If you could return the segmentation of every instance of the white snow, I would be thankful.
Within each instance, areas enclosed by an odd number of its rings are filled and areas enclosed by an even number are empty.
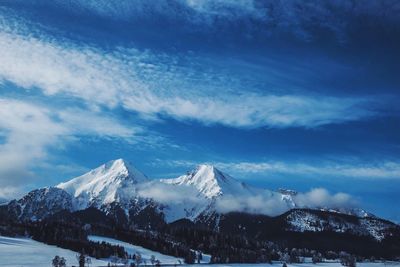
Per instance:
[[[145,175],[132,166],[127,163],[122,159],[118,159],[109,162],[81,176],[75,178],[67,182],[57,185],[57,187],[65,190],[73,196],[77,198],[77,209],[82,209],[94,204],[96,206],[100,206],[104,204],[109,204],[116,201],[119,202],[129,202],[136,194],[136,184],[150,180]]]
[[[210,165],[203,164],[198,166],[197,168],[190,172],[177,178],[171,179],[162,179],[161,182],[176,186],[175,192],[179,192],[186,187],[192,187],[197,194],[198,202],[203,204],[200,206],[186,207],[186,210],[194,210],[193,214],[211,215],[216,211],[220,212],[237,211],[251,211],[256,210],[259,214],[261,211],[257,208],[269,209],[268,205],[259,202],[270,201],[275,203],[270,207],[272,211],[277,209],[275,204],[279,204],[279,210],[284,211],[289,210],[293,205],[290,200],[284,199],[282,194],[265,189],[253,187],[241,182]],[[193,220],[198,216],[185,218]],[[259,203],[258,208],[252,207]],[[169,217],[167,213],[167,218]]]
[[[289,228],[294,231],[304,232],[307,231],[319,232],[329,228],[332,231],[340,233],[349,232],[360,235],[369,235],[380,241],[384,239],[386,235],[391,233],[387,231],[390,225],[378,219],[373,218],[369,217],[359,219],[359,224],[354,222],[342,220],[336,220],[329,217],[326,219],[319,217],[316,215],[306,211],[297,210],[289,215],[288,218]]]
[[[128,254],[133,255],[139,253],[141,254],[143,260],[146,260],[149,265],[150,263],[150,259],[152,255],[163,264],[178,264],[179,262],[183,262],[183,259],[174,257],[172,256],[166,255],[138,246],[125,242],[111,238],[107,237],[99,236],[90,235],[92,236],[88,236],[88,239],[95,242],[104,242],[109,243],[113,245],[118,245],[124,247],[125,250]]]
[[[186,174],[174,179],[164,179],[160,181],[170,184],[179,185],[187,185],[191,186],[195,188],[204,196],[209,199],[217,197],[224,194],[235,195],[243,195],[254,194],[257,189],[249,186],[239,181],[228,175],[223,173],[211,165],[201,164],[194,170]]]
[[[38,267],[51,266],[51,260],[57,255],[65,258],[67,262],[67,266],[78,265],[76,258],[76,252],[41,243],[28,238],[15,238],[0,236],[0,267]],[[97,236],[89,236],[90,240],[102,242],[103,241],[116,245],[123,246],[128,253],[132,254],[138,251],[148,262],[152,254],[164,264],[170,263],[171,264],[178,263],[178,258],[165,255],[147,249],[110,238]],[[249,267],[253,266],[262,267],[281,267],[283,263],[275,262],[272,264],[201,264],[201,266],[207,267]],[[288,267],[343,267],[337,262],[325,262],[316,264],[309,263],[295,264],[287,264]],[[377,262],[373,263],[365,262],[358,262],[357,267],[400,267],[400,262]],[[107,266],[109,260],[99,260],[91,258],[92,262],[91,267]],[[193,265],[183,265],[186,266],[200,266],[195,264]],[[208,255],[203,255],[205,261]]]
[[[361,219],[360,221],[362,226],[367,230],[369,234],[379,241],[383,240],[385,237],[385,232],[387,231],[388,225],[384,223],[383,222],[372,218],[373,219],[366,220],[368,219]]]
[[[28,238],[15,238],[0,236],[0,267],[38,267],[51,266],[52,259],[57,255],[65,258],[68,266],[74,265],[77,266],[78,262],[76,258],[77,253],[73,251],[41,243]],[[107,266],[107,261],[98,260],[91,258],[92,262],[92,266]]]

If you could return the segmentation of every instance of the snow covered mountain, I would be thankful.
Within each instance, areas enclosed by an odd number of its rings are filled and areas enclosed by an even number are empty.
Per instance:
[[[138,184],[146,182],[150,180],[142,173],[122,159],[118,159],[109,162],[83,175],[66,182],[58,184],[56,187],[64,190],[75,198],[75,209],[83,209],[91,206],[100,207],[108,205],[115,202],[126,204],[137,198],[137,194]]]
[[[370,220],[376,219],[361,209],[349,210],[316,209],[323,214],[331,214],[323,226],[316,227],[322,218],[308,212],[293,212],[299,208],[314,208],[312,207],[299,207],[296,203],[297,191],[281,189],[276,191],[253,187],[239,181],[211,165],[199,165],[193,170],[184,175],[171,179],[152,180],[122,159],[117,159],[102,165],[81,176],[72,179],[56,186],[33,190],[21,199],[12,201],[5,206],[13,218],[25,220],[40,220],[58,212],[65,210],[73,212],[90,208],[96,208],[120,222],[136,225],[149,225],[149,221],[156,224],[169,223],[181,219],[188,219],[193,222],[205,224],[214,229],[220,229],[222,215],[231,212],[238,212],[250,214],[264,213],[274,216],[293,210],[285,219],[291,231],[318,231],[325,230],[324,226],[339,231],[346,231],[348,224],[342,223],[337,227],[333,214],[349,214],[357,217],[371,219],[362,221],[357,232],[362,233],[369,233],[379,240],[384,237],[386,224]]]
[[[243,183],[238,181],[230,176],[221,172],[213,166],[204,164],[198,166],[193,170],[184,175],[171,179],[161,179],[159,182],[163,183],[169,186],[169,189],[173,191],[178,195],[185,196],[185,200],[180,203],[163,203],[165,216],[168,223],[177,219],[186,218],[193,221],[197,218],[202,215],[215,213],[216,209],[216,202],[225,195],[246,196],[253,194],[258,190],[256,188],[252,188]]]
[[[219,197],[223,195],[250,195],[256,193],[259,189],[251,187],[242,182],[240,182],[228,175],[223,173],[213,166],[204,164],[198,166],[190,172],[177,178],[171,179],[166,179],[160,180],[165,183],[172,184],[178,187],[181,186],[190,186],[195,188],[200,194],[206,198],[211,199]]]
[[[174,179],[162,179],[161,182],[175,186],[173,191],[180,192],[185,188],[192,188],[202,205],[196,208],[194,214],[197,215],[188,219],[200,221],[209,225],[214,224],[218,221],[220,212],[239,211],[253,213],[257,213],[251,206],[245,203],[257,197],[262,199],[274,200],[278,202],[282,210],[288,210],[295,206],[293,199],[287,197],[283,194],[265,189],[253,187],[237,180],[229,175],[222,172],[212,165],[202,164],[186,174]],[[240,206],[237,210],[224,207],[225,204],[229,204],[233,200]]]
[[[74,211],[94,207],[106,212],[122,211],[127,217],[137,215],[149,205],[156,213],[160,213],[167,223],[184,217],[193,221],[200,217],[208,217],[220,212],[237,211],[252,213],[257,213],[260,208],[268,212],[268,208],[277,209],[280,213],[298,207],[295,200],[296,192],[292,190],[284,190],[274,191],[250,186],[222,172],[213,166],[205,164],[201,165],[184,175],[171,179],[151,180],[133,166],[122,159],[117,159],[104,164],[80,176],[59,184],[55,187],[34,190],[21,199],[10,203],[18,206],[18,217],[33,218],[40,218],[63,209]],[[240,208],[235,209],[235,205],[229,210],[221,208],[224,204],[231,202],[235,200]],[[248,203],[258,202],[260,207],[253,208]],[[39,212],[38,207],[44,211]],[[367,214],[363,210],[361,214]]]
[[[18,201],[13,201],[12,204],[18,218],[25,218],[40,219],[63,209],[71,211],[83,210],[90,207],[94,207],[107,213],[125,214],[128,220],[138,215],[145,209],[148,213],[150,208],[154,214],[158,214],[168,223],[178,219],[186,218],[193,221],[200,216],[208,217],[218,212],[218,203],[225,198],[229,197],[239,199],[245,199],[257,195],[275,198],[282,202],[286,210],[295,206],[292,200],[281,193],[253,187],[239,181],[210,165],[200,165],[188,173],[177,178],[170,179],[152,180],[121,158],[102,165],[81,176],[77,177],[53,187],[34,190]]]

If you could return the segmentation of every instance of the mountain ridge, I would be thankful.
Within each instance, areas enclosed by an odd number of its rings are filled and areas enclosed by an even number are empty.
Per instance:
[[[108,162],[82,175],[53,187],[49,187],[33,190],[20,199],[11,201],[7,206],[8,211],[17,219],[26,220],[41,220],[63,210],[72,212],[95,208],[114,218],[119,222],[153,228],[163,224],[183,219],[188,219],[193,222],[207,225],[210,229],[219,230],[229,212],[243,212],[253,216],[257,216],[257,210],[233,210],[224,211],[220,209],[221,203],[225,202],[230,206],[234,206],[233,202],[238,199],[242,201],[256,202],[264,208],[269,200],[274,200],[268,205],[281,205],[282,211],[290,211],[290,216],[285,217],[288,230],[300,232],[307,231],[335,231],[339,232],[352,231],[363,235],[367,234],[378,240],[383,240],[390,232],[392,225],[381,221],[365,212],[325,209],[314,207],[319,213],[296,211],[299,207],[294,199],[298,193],[292,190],[282,189],[278,192],[250,186],[222,172],[214,166],[206,164],[199,165],[191,171],[176,178],[168,179],[152,180],[121,158]],[[341,214],[362,218],[356,222],[342,220],[342,224],[337,224]],[[257,196],[264,196],[260,200]],[[324,214],[330,214],[327,218]]]

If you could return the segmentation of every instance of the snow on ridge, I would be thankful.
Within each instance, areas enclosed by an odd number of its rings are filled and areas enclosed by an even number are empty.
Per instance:
[[[176,178],[156,180],[152,180],[122,159],[117,159],[108,162],[80,176],[43,191],[32,191],[36,197],[31,201],[44,204],[50,209],[47,213],[63,208],[72,211],[81,210],[92,206],[108,212],[112,209],[113,204],[117,204],[129,216],[129,211],[134,209],[136,214],[150,204],[159,212],[164,214],[167,222],[184,218],[195,220],[199,215],[207,216],[216,212],[221,213],[236,211],[274,216],[294,208],[304,207],[297,205],[296,197],[301,194],[292,190],[282,189],[275,191],[250,186],[224,173],[211,165],[205,164],[199,165],[191,171]],[[25,210],[26,202],[29,206],[28,200],[20,203],[23,211],[32,214],[38,209],[37,205],[32,205]],[[63,198],[55,197],[49,192],[56,189],[61,191]],[[61,205],[52,206],[48,203],[57,203],[65,202]],[[366,217],[365,212],[359,212],[359,217]],[[351,214],[347,211],[341,211],[336,212]],[[42,201],[43,196],[48,200]]]
[[[191,186],[195,188],[204,196],[209,199],[215,198],[225,194],[233,195],[237,195],[248,194],[251,190],[249,186],[222,172],[212,165],[202,164],[203,165],[198,165],[195,169],[188,173],[177,178],[169,179],[162,179],[161,181],[165,183],[177,185],[184,185]]]
[[[360,217],[355,221],[343,219],[336,217],[334,220],[329,214],[326,218],[318,216],[319,215],[303,210],[296,210],[288,215],[289,230],[300,232],[310,231],[315,232],[320,232],[328,230],[326,229],[339,233],[344,233],[349,232],[360,235],[372,236],[374,238],[378,241],[382,241],[388,234],[388,229],[394,226],[379,219],[371,217]]]
[[[108,204],[125,200],[128,201],[135,196],[136,186],[139,183],[145,182],[150,180],[146,176],[131,165],[127,163],[122,159],[119,159],[110,161],[84,174],[69,181],[57,185],[58,188],[63,189],[78,199],[78,208],[82,208],[94,203],[103,204]]]

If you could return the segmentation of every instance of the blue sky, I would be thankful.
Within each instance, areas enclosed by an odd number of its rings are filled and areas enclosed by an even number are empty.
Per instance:
[[[235,177],[255,185],[273,189],[284,187],[304,191],[322,187],[333,193],[344,192],[352,195],[360,206],[386,218],[399,221],[400,210],[396,204],[400,187],[400,74],[400,29],[399,4],[394,1],[365,1],[351,3],[347,1],[281,1],[230,0],[118,1],[40,1],[3,0],[0,7],[0,197],[11,198],[38,186],[52,185],[84,172],[114,158],[125,158],[151,177],[176,177],[200,163],[211,163]]]

